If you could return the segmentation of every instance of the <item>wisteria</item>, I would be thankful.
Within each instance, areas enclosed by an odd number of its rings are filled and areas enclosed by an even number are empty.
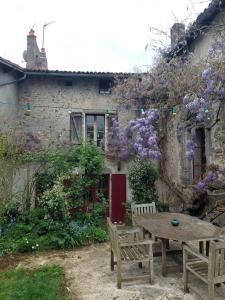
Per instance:
[[[130,121],[128,125],[123,132],[120,132],[119,127],[118,121],[115,119],[112,120],[112,126],[111,130],[109,134],[110,139],[111,151],[117,152],[120,158],[124,159],[134,154],[144,158],[150,158],[155,160],[160,159],[161,155],[158,144],[157,121],[159,118],[158,110],[154,109],[145,111],[141,118],[137,118]]]
[[[211,102],[203,98],[193,97],[186,95],[183,100],[183,102],[185,106],[186,111],[197,114],[196,115],[196,120],[199,122],[205,121],[205,120],[209,119],[209,110],[211,107]]]
[[[211,116],[210,111],[212,111],[212,107],[213,101],[218,100],[225,100],[225,71],[224,64],[220,62],[222,58],[222,54],[225,55],[225,43],[216,43],[209,49],[208,56],[204,70],[201,72],[201,76],[199,76],[202,80],[197,91],[194,93],[191,91],[183,97],[183,104],[186,111],[192,113],[196,118],[196,122],[203,122],[211,120]]]
[[[134,120],[130,121],[129,126],[130,131],[132,132],[133,140],[133,144],[132,144],[134,149],[138,155],[144,158],[150,158],[155,160],[160,159],[161,155],[158,144],[158,135],[156,127],[156,123],[159,118],[159,116],[158,111],[154,109],[149,109],[151,110],[146,111],[142,118],[138,118]]]
[[[221,120],[222,104],[225,99],[225,43],[221,42],[215,44],[208,50],[208,55],[205,59],[193,60],[193,54],[189,54],[181,56],[171,57],[165,59],[165,56],[160,56],[148,74],[138,74],[125,79],[118,83],[114,90],[114,98],[120,100],[123,106],[129,109],[133,107],[154,107],[158,108],[157,114],[166,119],[160,119],[160,124],[169,124],[171,116],[170,107],[178,106],[181,113],[177,115],[181,118],[177,124],[176,122],[178,118],[174,121],[178,142],[180,140],[186,128],[191,126],[191,130],[190,137],[186,145],[186,159],[193,160],[195,156],[196,142],[195,128],[202,127],[213,128]],[[123,133],[119,135],[119,146],[125,158],[130,153],[138,155],[145,158],[157,158],[161,156],[160,150],[158,144],[157,128],[156,124],[148,123],[148,113],[147,112],[142,117],[131,121],[129,125]],[[216,179],[212,170],[204,180],[199,181],[199,187],[204,188],[205,184],[211,180]],[[160,135],[167,135],[167,131],[170,126],[161,126]],[[178,105],[183,103],[183,109]],[[224,180],[220,181],[223,185]],[[220,173],[219,177],[223,176]]]
[[[197,186],[196,186],[199,191],[201,191],[209,184],[215,184],[216,182],[218,183],[220,187],[225,189],[225,169],[221,168],[217,167],[219,168],[217,168],[213,170],[208,171],[205,177],[197,183]]]

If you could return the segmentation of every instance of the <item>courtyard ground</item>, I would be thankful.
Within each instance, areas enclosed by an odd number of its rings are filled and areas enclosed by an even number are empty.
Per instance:
[[[153,286],[143,281],[138,282],[124,283],[121,290],[116,288],[116,271],[110,272],[110,249],[108,243],[103,243],[81,248],[71,251],[55,251],[39,253],[35,253],[28,255],[21,256],[14,261],[14,267],[18,268],[21,267],[35,268],[35,267],[47,264],[57,264],[64,268],[66,280],[66,288],[72,300],[162,300],[197,300],[198,298],[190,294],[184,294],[182,280],[182,272],[175,267],[171,268],[166,278],[161,275],[161,261],[160,257],[154,258],[154,268],[155,278]],[[225,285],[216,288],[216,296],[215,300],[225,300]],[[206,295],[207,289],[205,285],[193,278],[192,282],[199,290],[202,295]],[[128,266],[129,273],[146,272],[145,265],[142,270],[138,269],[137,264]],[[169,265],[175,265],[174,259],[170,258],[168,262]],[[181,266],[181,258],[177,257],[176,264]]]

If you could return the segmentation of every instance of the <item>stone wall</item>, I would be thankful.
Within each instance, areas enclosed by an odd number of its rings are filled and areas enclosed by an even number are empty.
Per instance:
[[[17,83],[11,83],[13,84],[9,84],[2,86],[0,86],[0,93],[1,97],[0,102],[0,129],[2,130],[7,129],[13,125],[16,126],[17,119],[18,101],[18,88]],[[3,83],[9,83],[17,78],[15,72],[9,71],[5,71],[3,67],[0,66],[0,82]]]
[[[105,95],[99,94],[97,78],[80,78],[70,79],[72,86],[65,86],[67,79],[56,77],[39,77],[30,77],[20,84],[19,93],[19,103],[22,104],[30,103],[32,108],[30,115],[26,116],[24,115],[25,111],[24,107],[20,108],[19,117],[22,121],[22,125],[27,132],[35,132],[41,139],[43,141],[49,140],[51,138],[61,143],[68,143],[70,135],[70,112],[80,112],[84,114],[91,113],[97,113],[106,114],[107,110],[111,113],[117,113],[117,104],[110,95]],[[120,125],[124,127],[132,113],[122,112],[122,111],[118,113]]]
[[[24,132],[30,132],[35,134],[45,146],[51,140],[60,145],[70,144],[70,112],[80,112],[83,116],[83,137],[85,140],[85,127],[84,122],[86,113],[95,113],[104,114],[107,119],[106,113],[117,113],[119,122],[121,128],[125,127],[130,119],[135,116],[135,111],[125,111],[121,110],[117,111],[117,102],[112,98],[110,94],[99,94],[99,78],[69,78],[45,76],[31,76],[19,84],[19,102],[21,105],[18,114]],[[118,173],[127,174],[128,163],[122,162],[120,171],[118,168],[118,161],[105,158],[107,172],[112,173]],[[24,106],[28,101],[31,105],[31,111],[29,115],[26,114],[26,107]],[[131,197],[129,188],[127,188],[127,198]],[[71,86],[65,86],[69,79]]]
[[[180,140],[177,136],[177,125],[181,122],[181,116],[179,112],[176,115],[167,119],[165,125],[167,128],[163,143],[165,156],[161,168],[163,175],[161,179],[157,181],[157,188],[159,195],[161,201],[169,203],[172,210],[198,209],[202,205],[204,196],[196,192],[193,180],[193,165],[185,159],[185,145],[189,135],[188,128],[190,129],[192,125],[190,123],[182,133]],[[221,105],[217,121],[218,103],[214,103],[212,119],[208,125],[202,125],[205,129],[205,141],[206,161],[207,165],[212,164],[216,164],[225,167],[225,107],[224,103]],[[193,42],[190,49],[193,54],[193,64],[200,60],[202,58],[206,57],[208,50],[214,42],[224,37],[225,13],[224,11],[217,16],[212,24],[208,27],[207,31]]]

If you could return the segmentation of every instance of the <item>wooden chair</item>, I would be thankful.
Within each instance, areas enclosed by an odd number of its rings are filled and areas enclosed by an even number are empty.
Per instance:
[[[122,282],[140,279],[148,279],[150,283],[153,283],[153,253],[152,248],[153,240],[148,240],[124,241],[123,239],[119,234],[119,232],[114,224],[107,218],[109,233],[110,237],[111,255],[111,271],[115,270],[114,269],[114,265],[117,265],[117,287],[121,289]],[[122,265],[125,263],[134,263],[136,262],[140,263],[144,262],[148,262],[149,274],[147,275],[123,277],[122,273]],[[115,257],[116,261],[113,261]]]
[[[156,213],[156,209],[155,202],[151,202],[153,203],[139,204],[131,203],[132,222],[133,226],[135,226],[135,217],[138,216],[145,214],[151,214]],[[143,229],[143,235],[145,238],[146,233],[145,229],[144,231]],[[152,237],[149,232],[148,235],[150,238]]]
[[[196,250],[187,245],[183,245],[183,271],[184,291],[188,292],[189,288],[191,289],[201,297],[202,297],[198,292],[198,291],[188,286],[188,275],[190,271],[193,275],[197,277],[208,285],[208,300],[214,300],[214,289],[215,285],[221,283],[225,282],[225,255],[224,257],[225,251],[225,240],[215,240],[210,242],[209,249],[207,245],[205,248],[207,252],[209,251],[208,256],[201,254]]]
[[[156,213],[156,209],[155,202],[151,202],[153,203],[140,204],[136,204],[132,203],[131,205],[132,219],[132,223],[134,226],[135,222],[134,217],[139,216],[145,214],[151,214]]]

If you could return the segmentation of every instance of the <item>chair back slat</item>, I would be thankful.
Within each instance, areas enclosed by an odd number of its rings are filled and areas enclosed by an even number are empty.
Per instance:
[[[220,265],[220,271],[219,275],[224,275],[225,274],[224,265],[224,261],[225,249],[221,249]]]
[[[135,216],[139,216],[144,214],[148,214],[155,213],[156,211],[155,202],[151,202],[153,203],[141,204],[133,204],[131,210],[132,208],[132,214]]]
[[[151,214],[156,213],[156,209],[155,202],[151,202],[153,203],[139,204],[132,204],[131,208],[132,214],[132,219],[133,225],[135,224],[134,219],[134,217],[139,216],[146,214]]]

